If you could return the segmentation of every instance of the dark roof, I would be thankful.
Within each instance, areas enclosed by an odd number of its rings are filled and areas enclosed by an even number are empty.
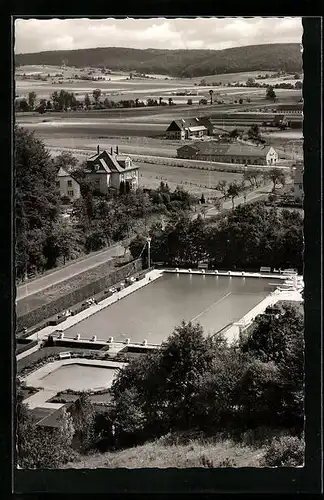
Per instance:
[[[229,147],[226,153],[230,156],[240,156],[240,155],[244,156],[248,155],[249,156],[262,157],[266,156],[269,151],[271,147],[272,146],[255,146],[242,143],[233,143],[229,145]]]
[[[180,130],[183,128],[186,129],[190,127],[201,126],[203,126],[207,128],[212,127],[212,125],[208,117],[194,117],[194,118],[190,118],[177,120],[173,120],[167,129],[167,131],[171,131]]]
[[[88,158],[87,162],[87,166],[91,168],[95,165],[100,165],[104,171],[104,172],[109,173],[119,172],[120,173],[126,170],[133,170],[139,168],[134,165],[130,167],[126,167],[126,160],[127,156],[123,155],[119,155],[108,153],[105,149],[103,152],[97,153],[89,158]]]
[[[77,184],[80,184],[78,180],[75,177],[73,172],[69,172],[65,169],[63,167],[59,167],[59,168],[56,175],[60,178],[61,177],[69,177],[74,180]]]
[[[278,104],[277,109],[280,110],[286,111],[291,110],[297,110],[302,111],[303,109],[303,103],[299,103],[300,102],[296,103],[286,104]]]
[[[227,143],[221,142],[209,141],[207,142],[200,142],[193,145],[184,146],[178,149],[179,152],[184,148],[188,147],[196,150],[198,154],[221,156],[247,156],[264,157],[268,152],[271,146],[255,146],[243,143],[236,142],[234,143]]]

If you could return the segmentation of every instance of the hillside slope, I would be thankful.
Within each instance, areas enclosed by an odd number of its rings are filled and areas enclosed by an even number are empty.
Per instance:
[[[128,48],[120,48],[116,47],[53,51],[24,54],[17,54],[15,58],[15,66],[28,65],[60,65],[64,62],[67,66],[83,67],[87,66],[100,67],[106,67],[112,70],[136,71],[186,77],[190,77],[206,75],[259,70],[268,71],[276,71],[283,70],[289,72],[297,72],[302,70],[302,59],[299,43],[285,44],[272,44],[256,45],[245,47],[238,47],[221,50],[167,50],[149,49],[143,50]]]
[[[253,447],[241,444],[235,444],[232,440],[218,441],[193,439],[186,443],[178,444],[168,444],[166,438],[161,438],[153,442],[149,442],[142,445],[114,452],[96,453],[72,462],[64,465],[63,468],[89,469],[104,468],[171,468],[216,467],[260,467],[265,450],[263,447]]]

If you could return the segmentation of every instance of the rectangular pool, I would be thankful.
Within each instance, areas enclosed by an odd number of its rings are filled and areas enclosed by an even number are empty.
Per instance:
[[[162,277],[84,320],[65,330],[65,337],[73,338],[76,334],[80,334],[82,339],[89,339],[95,334],[99,340],[107,340],[112,337],[117,341],[124,341],[127,337],[132,342],[141,342],[145,339],[151,344],[158,344],[165,340],[182,321],[200,322],[206,333],[215,333],[229,324],[240,319],[267,296],[275,287],[268,284],[278,281],[273,278],[252,278],[164,273]]]

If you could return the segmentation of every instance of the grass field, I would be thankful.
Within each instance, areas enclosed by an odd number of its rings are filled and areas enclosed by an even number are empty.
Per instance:
[[[119,72],[104,76],[105,80],[93,81],[71,79],[75,73],[81,74],[81,70],[77,68],[68,68],[64,70],[58,67],[27,66],[19,68],[19,75],[25,73],[31,75],[35,72],[47,77],[47,82],[34,79],[23,80],[16,77],[16,95],[20,97],[27,97],[28,92],[35,91],[38,98],[49,98],[52,92],[64,89],[74,93],[79,99],[83,99],[86,93],[91,95],[94,89],[101,88],[103,98],[107,97],[117,101],[124,99],[142,99],[163,97],[166,101],[172,95],[174,102],[181,104],[187,102],[188,97],[182,96],[175,96],[171,94],[180,91],[189,90],[197,92],[198,96],[191,96],[194,103],[203,97],[209,98],[209,90],[213,88],[215,96],[228,98],[242,96],[249,97],[264,96],[265,89],[249,88],[228,88],[227,83],[245,83],[248,78],[254,78],[259,74],[266,74],[262,71],[256,71],[218,75],[212,75],[201,77],[178,79],[157,75],[152,79],[138,79],[126,80],[128,73]],[[221,82],[222,86],[197,86],[203,79],[208,84],[215,82]],[[276,78],[268,81],[262,79],[262,83],[278,83],[285,80]],[[64,78],[60,80],[54,77],[55,73],[62,73]],[[94,76],[103,76],[99,70],[94,70]]]
[[[168,444],[168,438],[160,438],[160,439],[143,445],[114,452],[98,453],[88,457],[80,457],[78,461],[70,462],[61,468],[89,469],[104,468],[125,468],[129,469],[144,468],[184,468],[207,467],[217,468],[220,467],[260,467],[260,460],[263,456],[265,451],[261,446],[257,447],[237,444],[230,440],[218,440],[214,438],[204,439],[193,439],[189,440],[183,444]]]
[[[205,194],[205,196],[214,197],[221,195],[213,189],[220,180],[224,180],[231,182],[235,180],[239,182],[242,178],[241,174],[225,172],[211,171],[203,171],[179,167],[171,167],[166,165],[162,165],[136,162],[140,169],[140,184],[144,187],[153,188],[157,188],[161,181],[166,181],[172,190],[178,186],[182,186],[188,191],[197,195]]]

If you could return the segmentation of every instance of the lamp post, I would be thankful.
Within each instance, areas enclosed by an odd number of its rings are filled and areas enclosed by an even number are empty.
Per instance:
[[[148,268],[150,268],[151,264],[150,246],[151,244],[151,237],[149,237],[147,238],[148,252]]]

